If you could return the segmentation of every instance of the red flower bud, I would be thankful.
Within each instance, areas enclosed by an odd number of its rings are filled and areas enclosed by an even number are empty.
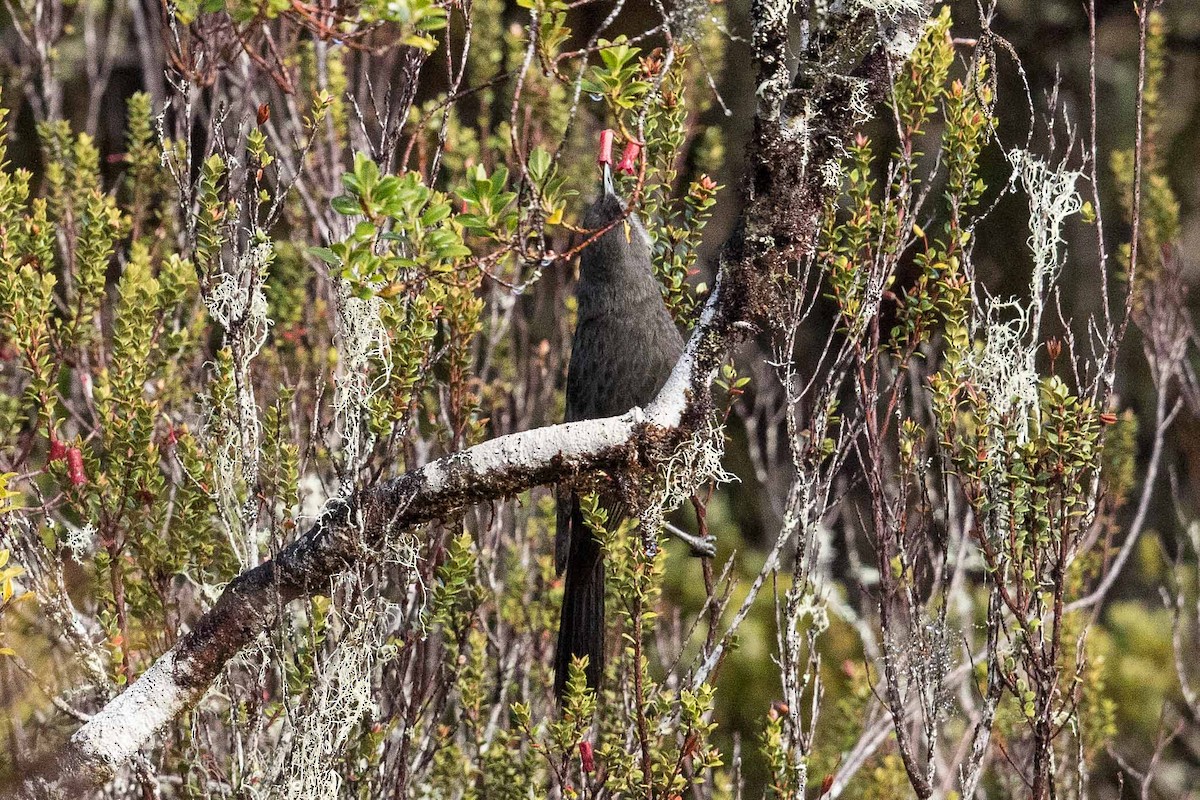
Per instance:
[[[626,145],[620,162],[617,168],[618,170],[632,176],[636,171],[636,163],[641,150],[641,144],[631,140]]]
[[[64,459],[67,455],[67,448],[61,441],[53,437],[50,439],[49,460],[52,462]]]
[[[66,456],[68,477],[72,485],[77,487],[87,484],[87,478],[84,468],[81,450],[73,447],[66,451]]]
[[[595,765],[593,748],[590,742],[582,740],[579,744],[579,749],[583,771],[590,773],[595,772]]]
[[[612,164],[612,147],[614,136],[614,131],[610,129],[604,129],[600,135],[599,146],[597,160],[598,164]]]

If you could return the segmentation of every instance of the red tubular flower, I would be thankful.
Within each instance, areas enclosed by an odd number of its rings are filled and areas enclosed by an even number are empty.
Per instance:
[[[598,164],[612,164],[612,146],[614,138],[614,131],[610,129],[601,130],[597,161]]]
[[[68,477],[72,485],[77,487],[87,484],[87,477],[84,469],[81,450],[73,447],[66,451],[67,469]]]
[[[593,748],[590,742],[582,740],[579,744],[579,749],[583,770],[587,773],[591,773],[595,771],[595,764]]]
[[[67,455],[67,447],[59,440],[52,436],[50,440],[50,444],[48,460],[52,462],[64,459]]]
[[[636,170],[636,165],[641,149],[641,144],[631,140],[625,146],[621,160],[617,166],[617,170],[629,175],[635,174]]]

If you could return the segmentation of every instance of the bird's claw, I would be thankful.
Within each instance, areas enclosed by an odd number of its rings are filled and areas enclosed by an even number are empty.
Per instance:
[[[695,557],[710,558],[715,557],[717,552],[716,539],[714,535],[709,534],[702,537],[694,537],[694,541],[689,543],[691,548],[691,555]]]
[[[668,522],[664,527],[672,536],[689,545],[692,556],[713,558],[716,554],[716,537],[712,535],[698,536],[689,533]]]

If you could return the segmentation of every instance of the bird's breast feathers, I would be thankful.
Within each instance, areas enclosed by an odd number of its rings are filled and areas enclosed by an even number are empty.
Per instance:
[[[682,352],[682,340],[660,300],[657,312],[632,309],[626,314],[607,314],[580,321],[575,334],[566,388],[568,421],[622,414],[633,407],[650,403],[662,387]]]

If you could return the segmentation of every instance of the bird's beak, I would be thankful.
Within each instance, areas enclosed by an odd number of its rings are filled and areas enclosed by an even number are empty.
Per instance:
[[[602,177],[602,184],[604,195],[614,195],[615,193],[611,164],[607,162],[601,163]]]

